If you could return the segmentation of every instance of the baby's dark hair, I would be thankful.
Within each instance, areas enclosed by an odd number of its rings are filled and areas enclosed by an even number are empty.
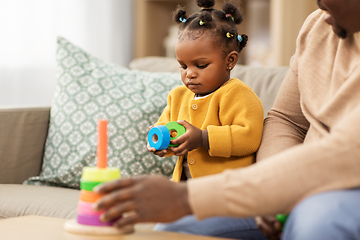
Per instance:
[[[220,45],[224,50],[226,54],[236,50],[239,54],[246,45],[248,38],[247,34],[238,35],[238,33],[236,25],[241,23],[243,20],[243,15],[238,5],[235,1],[231,1],[224,3],[221,10],[213,9],[215,2],[215,0],[197,0],[197,6],[204,8],[199,11],[188,18],[187,18],[185,10],[179,5],[173,15],[174,21],[180,24],[178,37],[183,38],[188,37],[192,39],[195,39],[202,36],[204,32],[211,33],[218,40]],[[187,36],[184,36],[185,32]]]

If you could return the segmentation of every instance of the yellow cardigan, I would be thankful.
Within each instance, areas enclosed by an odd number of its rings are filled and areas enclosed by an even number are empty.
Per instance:
[[[252,90],[252,89],[238,79],[231,78],[222,86],[210,95],[202,99],[194,100],[194,93],[192,92],[183,85],[175,88],[169,93],[166,106],[156,125],[163,125],[169,121],[185,120],[200,129],[207,129],[209,142],[209,150],[198,148],[188,152],[187,159],[191,176],[194,178],[212,174],[219,173],[226,169],[243,167],[251,165],[255,160],[255,153],[260,145],[263,123],[263,110],[261,101]],[[173,174],[173,181],[176,182],[180,181],[183,168],[182,163],[184,157],[180,156],[176,164]]]

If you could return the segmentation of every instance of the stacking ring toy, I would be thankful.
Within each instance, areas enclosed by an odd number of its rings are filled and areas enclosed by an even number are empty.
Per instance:
[[[112,226],[116,220],[114,220],[107,222],[102,222],[99,218],[99,216],[93,215],[87,215],[78,213],[77,216],[77,222],[80,224],[96,226]]]
[[[185,133],[186,131],[185,127],[175,121],[171,121],[173,122],[169,122],[164,125],[159,125],[152,128],[150,130],[148,134],[148,139],[149,145],[157,150],[162,150],[167,149],[169,146],[174,147],[179,145],[177,144],[170,144],[170,141],[176,139]]]
[[[79,199],[80,200],[84,202],[91,202],[93,203],[100,199],[100,198],[104,196],[103,194],[98,194],[92,191],[80,190],[80,194]]]
[[[148,139],[149,145],[157,150],[162,150],[167,149],[170,143],[170,134],[168,129],[164,125],[161,125],[151,128],[148,134]]]
[[[113,224],[123,216],[119,216],[118,218],[108,222],[102,222],[99,217],[107,210],[95,211],[92,208],[93,204],[105,195],[94,192],[93,190],[97,185],[115,180],[121,177],[120,169],[113,167],[107,167],[108,138],[107,133],[107,127],[108,121],[105,119],[100,119],[98,123],[98,142],[96,154],[97,157],[96,166],[92,167],[84,167],[82,173],[80,181],[80,193],[77,210],[77,218],[67,221],[64,225],[64,229],[69,232],[74,233],[97,235],[111,235],[129,233],[134,231],[133,226],[127,227],[120,229],[114,227]]]
[[[93,182],[108,182],[120,178],[120,171],[118,168],[114,167],[101,168],[95,167],[84,167],[82,173],[81,179],[82,181]]]
[[[93,191],[93,188],[98,185],[102,183],[103,182],[97,182],[87,181],[83,179],[80,179],[80,189],[88,191]]]
[[[79,201],[78,204],[77,211],[79,214],[88,215],[94,215],[99,216],[103,213],[106,211],[104,210],[96,212],[92,209],[92,207],[93,203],[89,202],[87,202]]]
[[[173,122],[169,122],[165,124],[170,133],[170,140],[174,140],[176,139],[185,133],[186,131],[185,127],[178,123],[174,121]],[[180,144],[169,144],[169,146],[174,147],[178,146]]]

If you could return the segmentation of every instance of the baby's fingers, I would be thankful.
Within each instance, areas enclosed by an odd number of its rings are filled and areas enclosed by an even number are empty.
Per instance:
[[[184,138],[184,136],[186,133],[183,135],[182,135],[175,139],[170,141],[170,144],[174,145],[178,145],[178,146],[185,142],[186,140],[186,135]]]
[[[166,148],[165,150],[157,151],[154,152],[154,154],[160,157],[166,156],[165,155],[167,152]]]
[[[151,145],[147,144],[147,150],[150,152],[154,152],[157,150],[154,148],[149,146]]]
[[[186,147],[187,146],[183,146],[186,144],[182,144],[176,147],[171,147],[170,150],[174,152],[173,153],[177,156],[183,156],[187,154],[188,150]]]

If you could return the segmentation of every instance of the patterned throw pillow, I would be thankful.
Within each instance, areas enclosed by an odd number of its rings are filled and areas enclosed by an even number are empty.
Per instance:
[[[120,167],[122,176],[146,174],[160,174],[170,177],[177,157],[159,158],[146,150],[146,141],[148,127],[155,123],[166,105],[167,95],[172,88],[181,84],[180,74],[174,73],[155,73],[133,70],[113,64],[105,62],[94,57],[59,36],[57,54],[57,81],[51,111],[49,128],[46,143],[42,168],[40,176],[32,177],[25,181],[24,184],[57,186],[79,188],[79,181],[83,166],[96,166],[97,123],[99,119],[104,118],[108,119],[108,135],[109,139],[108,154],[108,166]]]

